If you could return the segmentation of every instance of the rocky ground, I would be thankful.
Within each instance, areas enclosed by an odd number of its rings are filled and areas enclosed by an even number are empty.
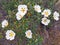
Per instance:
[[[60,45],[60,20],[58,21],[53,24],[52,25],[51,27],[45,30],[44,29],[43,31],[41,26],[38,26],[37,30],[39,31],[40,35],[44,37],[44,39],[42,45]],[[18,41],[17,38],[11,42],[12,41],[7,41],[7,40],[3,38],[1,39],[0,40],[0,45],[20,45],[16,42]],[[2,6],[3,5],[0,5],[0,20],[1,22],[4,18],[5,20],[6,13],[2,8],[1,10]],[[60,12],[60,0],[58,0],[54,5],[53,7],[55,11],[56,10]],[[49,1],[50,0],[43,0],[44,2],[44,6],[49,5],[45,3]],[[25,43],[26,41],[25,40],[20,44],[23,45],[27,45]],[[1,31],[0,31],[4,37],[4,34],[3,33],[5,32]],[[1,16],[2,13],[4,15]],[[1,2],[1,1],[0,0],[0,2]],[[0,28],[0,30],[1,30],[1,29]]]

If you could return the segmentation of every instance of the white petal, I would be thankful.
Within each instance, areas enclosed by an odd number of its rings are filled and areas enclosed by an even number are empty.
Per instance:
[[[29,30],[24,33],[27,34],[29,32],[31,32],[32,35],[32,33],[31,30]]]
[[[49,9],[45,9],[42,13],[43,16],[44,14],[44,17],[48,17],[51,13],[51,10]],[[48,15],[46,15],[46,12],[48,12]]]
[[[18,13],[19,11],[21,15],[25,15],[26,14],[28,9],[27,6],[28,5],[19,5],[18,8]],[[25,11],[23,12],[21,11],[22,9],[23,7]]]
[[[16,13],[16,18],[17,20],[21,20],[21,17],[22,19],[24,15],[23,15],[19,12]]]
[[[15,37],[11,37],[13,38],[10,38],[10,40],[14,40]]]
[[[23,16],[25,15],[23,15],[19,12],[17,12],[16,15],[17,16],[21,15]]]
[[[16,34],[11,30],[7,30],[6,35],[6,39],[9,40],[13,40]],[[15,35],[11,36],[13,37],[9,36],[11,32]]]
[[[19,5],[18,7],[18,11],[22,10],[20,9],[22,8],[26,8],[24,9],[28,10],[27,5]]]
[[[6,35],[9,35],[10,30],[7,30]]]
[[[2,25],[2,29],[3,28],[6,26]]]
[[[32,34],[31,30],[29,30],[25,32],[27,38],[32,38]],[[30,35],[27,34],[30,33]]]
[[[34,8],[35,11],[40,12],[41,12],[41,7],[39,5],[35,5]]]
[[[57,22],[59,19],[59,17],[54,17],[54,18]]]
[[[59,17],[59,13],[56,11],[52,14],[55,16]]]
[[[21,20],[21,18],[17,16],[16,18],[17,20]]]
[[[9,39],[11,38],[7,35],[5,36],[8,41]]]
[[[43,17],[41,23],[45,25],[48,25],[50,22],[50,20],[44,17],[44,19]],[[45,20],[45,21],[44,22],[44,20]]]
[[[26,35],[27,38],[32,38],[32,35],[28,36]]]
[[[2,28],[6,27],[7,25],[8,27],[8,21],[7,20],[3,20],[2,23]]]

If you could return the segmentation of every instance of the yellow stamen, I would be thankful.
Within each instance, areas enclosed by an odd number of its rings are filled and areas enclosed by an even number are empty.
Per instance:
[[[26,33],[28,34],[29,37],[31,33],[30,32]]]
[[[25,9],[26,8],[21,8],[21,10],[24,14]]]
[[[9,34],[10,37],[13,37],[14,35],[13,31],[12,33],[11,31]]]
[[[45,15],[48,15],[48,12],[45,12]]]
[[[7,22],[5,26],[8,26],[8,24]]]
[[[46,20],[45,18],[44,22],[48,21]]]

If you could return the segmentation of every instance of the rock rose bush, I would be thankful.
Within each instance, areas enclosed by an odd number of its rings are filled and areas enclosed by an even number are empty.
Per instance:
[[[42,24],[45,27],[47,26],[47,27],[50,27],[52,25],[54,19],[54,21],[58,21],[59,20],[59,12],[58,11],[55,11],[51,7],[50,8],[46,8],[41,4],[41,0],[38,1],[39,3],[36,3],[36,1],[35,0],[22,0],[20,1],[20,0],[12,0],[12,1],[5,2],[3,1],[3,7],[4,7],[4,9],[6,11],[7,15],[6,15],[6,18],[4,20],[2,20],[2,22],[1,22],[1,26],[0,26],[2,30],[4,30],[5,31],[5,39],[11,41],[13,40],[17,37],[19,38],[19,44],[23,41],[23,39],[26,39],[28,43],[26,45],[38,45],[38,44],[41,44],[42,40],[43,40],[43,37],[42,36],[41,37],[39,33],[37,33],[37,27],[38,27],[38,25]],[[40,2],[39,1],[40,1]]]

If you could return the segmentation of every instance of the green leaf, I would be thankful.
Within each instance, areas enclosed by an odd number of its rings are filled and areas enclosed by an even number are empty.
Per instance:
[[[0,39],[4,37],[3,36],[1,32],[0,35]]]

